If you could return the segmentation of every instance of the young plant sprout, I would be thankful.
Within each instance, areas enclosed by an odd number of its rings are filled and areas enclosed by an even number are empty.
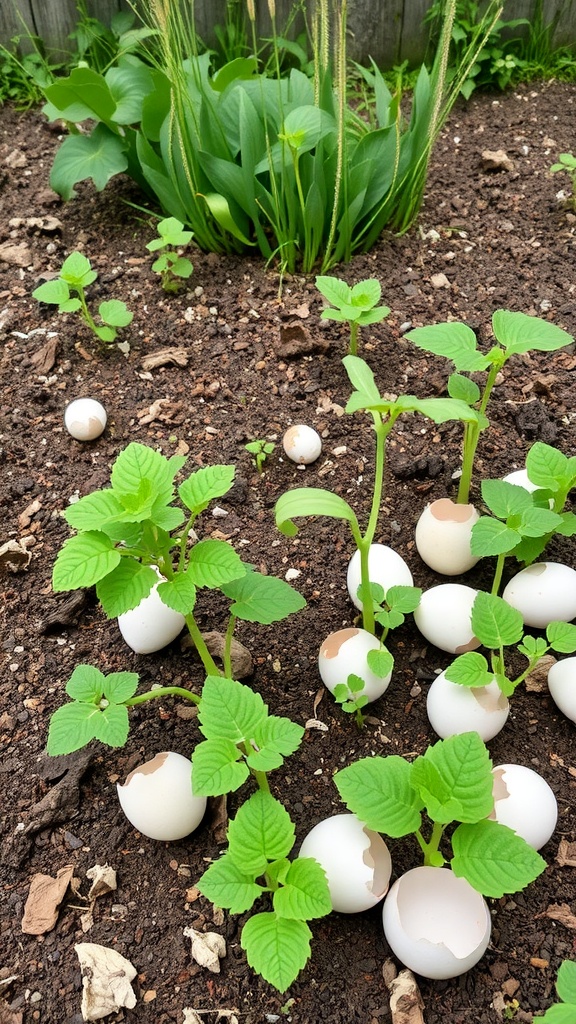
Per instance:
[[[558,158],[558,162],[550,167],[550,173],[562,172],[567,173],[570,179],[571,188],[571,192],[567,200],[568,205],[576,210],[576,157],[571,153],[561,153]]]
[[[210,466],[194,471],[176,489],[175,478],[187,460],[179,455],[167,458],[150,447],[134,442],[121,452],[112,466],[111,486],[87,495],[64,511],[63,516],[77,533],[65,542],[58,555],[53,569],[53,590],[64,591],[95,585],[98,598],[108,618],[122,616],[141,604],[155,587],[160,602],[182,617],[208,675],[220,674],[193,615],[199,588],[219,589],[231,602],[223,657],[224,675],[231,676],[231,647],[236,619],[271,624],[304,607],[306,601],[284,581],[257,573],[247,566],[228,543],[211,537],[191,543],[198,518],[212,501],[225,495],[232,486],[236,469],[232,466]],[[183,507],[175,506],[176,491]]]
[[[460,322],[451,322],[414,329],[405,335],[417,346],[435,355],[445,357],[453,363],[456,372],[451,375],[448,382],[449,395],[468,405],[477,414],[465,421],[462,466],[457,498],[459,504],[468,504],[476,452],[481,432],[488,427],[487,408],[497,378],[507,361],[515,355],[535,351],[552,352],[573,343],[575,339],[562,329],[542,319],[519,312],[496,310],[492,317],[492,327],[495,343],[485,355],[478,350],[476,336],[471,328]],[[482,389],[464,373],[486,372],[486,378]]]
[[[341,280],[332,276],[316,276],[316,286],[323,296],[332,305],[323,310],[321,318],[349,324],[350,334],[348,354],[357,356],[359,327],[380,322],[389,315],[390,309],[386,306],[378,306],[381,296],[381,284],[375,279],[364,280],[351,287]]]
[[[71,313],[78,312],[82,320],[101,342],[110,343],[115,341],[119,329],[130,324],[134,315],[128,310],[124,302],[117,300],[107,300],[99,304],[97,311],[102,324],[97,324],[87,305],[85,290],[97,280],[98,275],[92,268],[89,260],[81,252],[73,252],[64,261],[57,277],[40,285],[32,294],[38,301],[58,306],[58,313]]]
[[[159,221],[157,226],[158,236],[146,244],[146,248],[151,252],[159,252],[158,257],[152,265],[152,270],[160,275],[163,291],[175,293],[179,291],[184,281],[190,277],[193,271],[193,265],[190,260],[179,253],[178,249],[186,245],[193,237],[193,232],[184,230],[184,225],[173,216]]]
[[[560,1002],[553,1005],[542,1015],[538,1015],[533,1019],[539,1024],[572,1024],[576,1017],[576,961],[564,960],[557,971],[556,990]]]
[[[275,446],[274,442],[268,441],[264,439],[255,439],[244,446],[246,451],[253,455],[253,462],[260,476],[263,472],[264,464],[267,458],[274,450]]]

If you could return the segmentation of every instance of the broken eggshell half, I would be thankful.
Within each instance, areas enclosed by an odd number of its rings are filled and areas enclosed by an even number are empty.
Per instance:
[[[318,654],[318,667],[322,682],[332,694],[338,684],[346,684],[349,675],[354,674],[360,677],[365,683],[363,692],[370,702],[374,701],[386,691],[391,679],[392,671],[384,677],[378,676],[368,668],[367,657],[370,650],[379,650],[381,646],[379,640],[368,631],[360,628],[346,628],[330,634],[324,641]]]
[[[134,608],[118,616],[117,622],[123,639],[133,651],[139,654],[152,653],[162,649],[172,642],[181,632],[185,624],[185,616],[168,607],[161,599],[157,591],[157,583],[147,596]],[[163,579],[158,572],[159,584]]]
[[[547,679],[549,692],[556,705],[563,714],[576,724],[576,657],[569,657],[560,660],[551,666]]]
[[[448,576],[460,575],[474,566],[480,560],[471,553],[471,530],[479,518],[479,514],[473,505],[456,503],[445,497],[436,500],[427,506],[422,513],[416,526],[415,541],[418,552],[423,561],[435,571]]]
[[[433,587],[423,593],[418,606],[414,612],[414,620],[418,629],[427,640],[443,651],[454,654],[461,654],[475,649],[480,646],[480,642],[473,634],[471,624],[472,607],[478,592],[474,589],[463,584],[447,583]]]
[[[329,888],[333,909],[341,913],[357,913],[375,906],[387,893],[392,868],[389,850],[381,836],[368,828],[353,814],[339,814],[325,819],[314,826],[305,838],[298,857],[315,859],[325,871]]]
[[[377,543],[370,546],[368,554],[368,573],[370,582],[381,585],[385,593],[391,586],[413,586],[412,574],[407,564],[401,556],[391,548],[385,545]],[[349,562],[347,573],[347,588],[351,599],[358,610],[362,610],[362,603],[357,595],[361,580],[360,550],[356,550]]]
[[[525,625],[543,630],[553,621],[571,622],[576,616],[576,571],[565,564],[547,561],[533,564],[523,569],[512,578],[504,589],[501,597],[521,613]]]
[[[206,807],[206,796],[194,796],[193,789],[191,760],[178,753],[165,751],[158,754],[152,759],[130,772],[123,784],[117,784],[118,799],[124,813],[135,829],[149,838],[162,841],[172,841],[184,838],[197,828],[203,818]]]
[[[500,764],[491,769],[494,779],[493,790],[494,808],[489,817],[510,828],[525,840],[529,845],[538,850],[548,842],[557,826],[558,808],[556,798],[551,788],[544,778],[532,769],[518,764]]]
[[[499,733],[506,723],[510,708],[509,702],[500,689],[495,680],[486,686],[472,688],[447,680],[443,671],[438,675],[429,688],[426,707],[428,718],[435,732],[443,739],[458,734],[471,731],[477,732],[483,741],[487,742]]]
[[[465,879],[455,876],[449,868],[419,866],[401,876],[392,886],[385,900],[383,910],[383,923],[385,936],[393,952],[406,967],[428,979],[446,979],[459,976],[474,966],[482,957],[489,943],[491,931],[491,919],[486,901]]]

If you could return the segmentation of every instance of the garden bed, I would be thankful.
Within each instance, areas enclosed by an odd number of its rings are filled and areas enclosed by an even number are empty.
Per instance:
[[[48,173],[59,136],[38,112],[0,111],[2,405],[0,499],[3,509],[1,542],[22,539],[32,555],[28,569],[1,576],[3,670],[0,683],[0,726],[2,789],[2,972],[15,978],[5,990],[1,1021],[80,1022],[81,977],[74,944],[85,940],[115,947],[138,969],[136,1009],[108,1019],[182,1023],[184,1006],[204,1010],[209,1024],[225,1009],[247,1024],[287,1019],[299,1024],[387,1024],[391,1019],[382,967],[388,956],[379,909],[356,916],[333,915],[315,922],[311,961],[287,993],[281,996],[248,968],[240,945],[241,917],[217,916],[194,884],[222,847],[222,824],[211,815],[187,841],[158,844],[137,835],[119,808],[115,785],[140,761],[166,748],[189,755],[200,734],[187,706],[175,699],[132,709],[129,743],[118,752],[97,746],[61,762],[44,755],[49,716],[63,701],[64,685],[78,662],[139,673],[143,689],[155,683],[200,689],[203,669],[193,650],[180,640],[156,655],[137,656],[124,644],[114,621],[105,621],[91,590],[73,600],[50,589],[54,558],[70,531],[60,514],[72,497],[106,486],[114,457],[132,440],[189,456],[189,468],[219,463],[237,465],[235,489],[220,502],[226,516],[204,519],[204,529],[227,539],[262,572],[290,578],[309,603],[304,611],[271,628],[240,624],[237,637],[251,650],[255,665],[251,683],[275,713],[303,724],[316,717],[327,729],[308,729],[300,750],[270,780],[296,824],[298,844],[314,823],[342,808],[332,778],[335,771],[368,753],[418,755],[435,739],[425,714],[426,687],[450,657],[428,645],[410,622],[390,640],[396,663],[393,682],[362,732],[322,688],[315,663],[320,639],[354,620],[344,581],[351,542],[345,525],[328,520],[303,521],[297,539],[281,537],[274,526],[274,502],[290,486],[324,486],[347,498],[362,522],[369,507],[374,452],[368,419],[342,413],[351,389],[341,361],[347,350],[346,329],[320,319],[322,304],[312,278],[280,278],[257,259],[191,253],[195,271],[180,295],[163,294],[145,246],[155,233],[151,220],[125,202],[143,203],[128,180],[118,181],[102,194],[80,185],[77,198],[64,206],[49,188]],[[555,196],[569,181],[547,173],[559,154],[574,147],[575,88],[552,83],[456,107],[435,151],[420,226],[403,238],[383,238],[372,252],[337,270],[350,283],[377,276],[391,314],[361,335],[359,354],[373,367],[380,392],[440,395],[445,387],[448,365],[414,348],[403,336],[406,328],[451,319],[466,321],[486,343],[491,314],[498,307],[541,316],[576,334],[576,218]],[[576,901],[576,869],[556,859],[561,840],[576,841],[574,726],[557,711],[548,694],[519,689],[506,728],[489,745],[494,763],[517,762],[534,768],[550,782],[560,805],[557,831],[542,852],[550,867],[526,892],[492,902],[493,941],[479,966],[459,979],[420,983],[426,1024],[488,1024],[502,1019],[505,1005],[522,1021],[551,1005],[559,963],[574,956],[573,918],[560,923],[545,913],[551,905]],[[558,353],[514,357],[496,387],[492,407],[493,428],[481,438],[475,482],[519,468],[535,439],[574,454],[576,353],[573,346]],[[387,491],[376,539],[394,547],[410,564],[416,585],[426,588],[440,581],[419,559],[413,541],[416,512],[428,501],[455,490],[462,428],[406,417],[390,440]],[[135,314],[122,335],[130,351],[100,350],[74,322],[31,299],[32,290],[76,248],[86,253],[100,276],[91,296],[123,299]],[[81,891],[64,899],[56,926],[41,938],[22,933],[21,921],[31,879],[38,871],[53,876],[71,863]],[[104,436],[86,445],[75,441],[63,430],[63,408],[79,395],[92,395],[105,405],[109,419]],[[323,454],[303,471],[282,455],[281,434],[296,422],[310,423],[323,435]],[[228,944],[220,975],[194,965],[183,929],[190,926],[221,932]],[[95,903],[93,928],[83,933],[80,920],[87,870],[98,862],[117,869],[118,890]],[[260,476],[244,444],[258,437],[277,441]],[[198,616],[202,630],[222,629],[225,610],[211,597]],[[417,863],[413,848],[403,841],[394,845],[395,874]],[[482,562],[465,578],[472,586],[490,586],[491,566]],[[558,540],[548,553],[574,566],[573,541]],[[494,168],[481,155],[503,149],[510,160]]]

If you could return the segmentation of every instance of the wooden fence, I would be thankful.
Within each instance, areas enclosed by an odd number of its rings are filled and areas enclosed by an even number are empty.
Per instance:
[[[390,67],[404,60],[416,65],[423,59],[428,40],[428,31],[422,20],[432,0],[348,0],[348,51],[351,58],[362,61],[371,56],[381,67]],[[23,36],[27,31],[42,38],[48,49],[55,54],[73,51],[74,47],[68,37],[78,19],[75,0],[0,0],[0,44],[9,45],[14,36]],[[542,0],[545,23],[555,22],[553,41],[555,46],[576,44],[576,0]],[[227,4],[225,0],[183,0],[194,7],[197,33],[205,41],[212,42],[214,25],[224,25]],[[86,0],[86,7],[89,14],[108,25],[114,12],[128,8],[128,0]],[[503,18],[507,21],[517,18],[534,19],[540,0],[504,0]],[[269,34],[268,0],[254,0],[261,38]],[[275,0],[277,24],[282,26],[293,8],[293,0]]]

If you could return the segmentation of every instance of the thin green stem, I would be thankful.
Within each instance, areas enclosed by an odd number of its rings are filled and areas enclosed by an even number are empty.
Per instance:
[[[218,668],[209,652],[201,633],[192,613],[185,616],[186,624],[191,637],[201,659],[207,674],[210,675],[221,676],[222,672]]]
[[[494,576],[491,592],[491,594],[497,596],[500,588],[506,557],[506,553],[501,553],[497,558],[496,566]]]
[[[235,630],[236,618],[231,612],[225,636],[223,660],[224,675],[229,679],[233,679],[233,673],[231,655],[231,648],[234,631]]]
[[[359,326],[358,321],[350,321],[350,328],[349,354],[353,355],[357,355],[358,342]]]
[[[480,427],[478,423],[474,422],[467,422],[464,427],[463,452],[462,469],[458,488],[457,501],[458,504],[468,504],[472,478],[474,461],[480,434]]]
[[[424,866],[437,866],[437,855],[439,852],[439,846],[446,826],[438,822],[434,822],[429,843],[420,844],[424,853]]]
[[[384,476],[386,439],[394,424],[398,414],[392,414],[385,424],[380,413],[372,412],[376,437],[376,446],[373,495],[371,509],[367,528],[359,543],[361,583],[363,594],[369,595],[370,582],[369,577],[369,551],[375,535],[382,499]],[[375,623],[373,602],[367,595],[363,601],[362,617],[364,629],[375,634]]]
[[[150,700],[157,699],[169,696],[176,696],[190,701],[197,705],[199,704],[200,698],[197,694],[178,686],[170,687],[158,687],[143,694],[137,695],[124,701],[125,706],[135,706],[146,702]]]

